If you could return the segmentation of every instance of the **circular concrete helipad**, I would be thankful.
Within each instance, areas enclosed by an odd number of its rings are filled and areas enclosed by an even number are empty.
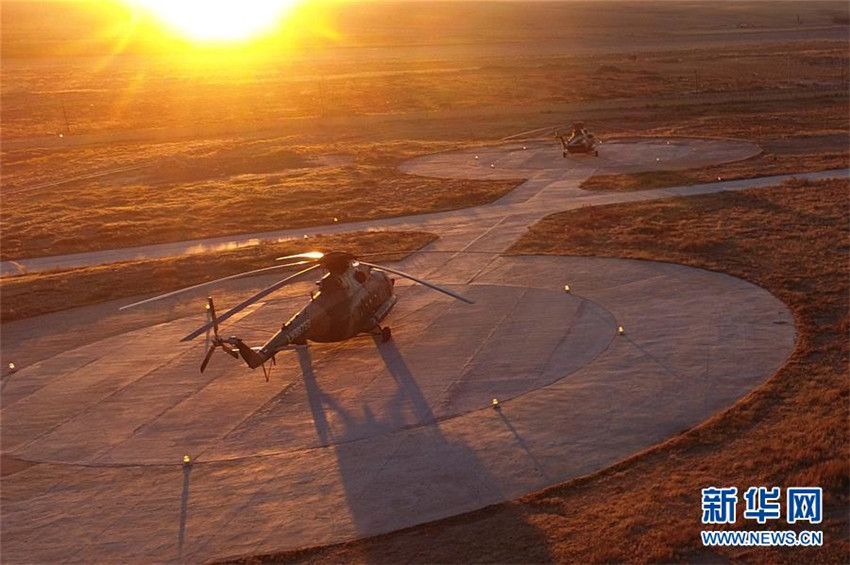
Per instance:
[[[442,178],[527,178],[546,173],[567,172],[571,170],[594,168],[610,173],[681,169],[713,165],[742,160],[758,155],[762,150],[759,146],[744,141],[671,137],[667,138],[627,138],[606,140],[597,147],[599,155],[579,154],[563,157],[560,142],[556,140],[519,142],[427,155],[409,160],[400,166],[403,171],[413,174]]]
[[[268,383],[262,374],[218,351],[204,374],[197,370],[206,348],[203,338],[184,344],[178,339],[204,322],[203,313],[123,333],[112,332],[107,312],[98,338],[22,368],[3,383],[3,457],[16,463],[15,472],[3,480],[4,557],[10,561],[189,562],[332,543],[386,532],[477,509],[598,470],[691,428],[730,405],[775,373],[795,345],[793,318],[781,301],[757,286],[723,274],[677,265],[619,259],[499,255],[535,221],[557,210],[627,200],[634,195],[590,194],[578,186],[592,172],[679,168],[746,158],[759,150],[751,144],[711,140],[611,140],[594,156],[562,158],[558,146],[545,142],[510,144],[420,157],[401,165],[408,172],[439,177],[528,178],[499,202],[477,208],[375,222],[386,228],[425,230],[441,236],[426,252],[410,256],[399,267],[474,298],[471,306],[401,280],[396,287],[400,299],[386,321],[395,339],[383,344],[368,337],[280,352]],[[292,286],[237,316],[221,330],[258,346],[305,301],[310,282]],[[4,340],[17,333],[20,347],[67,338],[55,324],[61,313],[4,325]],[[644,200],[678,193],[667,190],[638,195]]]
[[[219,353],[203,375],[197,371],[207,343],[178,344],[177,339],[203,321],[197,317],[110,338],[63,354],[22,371],[15,379],[41,381],[45,386],[8,406],[5,447],[26,460],[98,465],[173,464],[186,452],[202,462],[290,452],[373,437],[434,422],[490,406],[493,397],[505,401],[549,384],[578,370],[605,350],[617,332],[613,316],[598,305],[567,292],[510,286],[482,285],[462,290],[477,302],[472,306],[450,300],[421,287],[405,287],[393,316],[394,340],[384,344],[365,336],[345,343],[320,344],[280,354],[269,384],[259,371],[252,373],[241,363]],[[300,297],[267,303],[226,330],[258,345],[305,300]],[[161,354],[149,357],[147,347],[115,357],[125,344],[138,344],[155,342]],[[68,403],[69,394],[86,391]],[[372,415],[351,427],[365,412]],[[412,389],[419,375],[428,377]]]

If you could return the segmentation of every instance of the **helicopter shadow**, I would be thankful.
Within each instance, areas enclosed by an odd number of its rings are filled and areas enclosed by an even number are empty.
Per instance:
[[[320,445],[323,447],[329,445],[330,437],[330,431],[328,421],[324,407],[324,403],[327,399],[325,393],[319,387],[316,381],[316,376],[313,367],[311,354],[308,347],[297,348],[297,354],[304,384],[307,392],[307,396],[313,418],[314,424]]]
[[[359,399],[360,407],[343,409],[338,400],[320,387],[308,347],[297,351],[317,437],[323,446],[333,445],[338,475],[342,484],[349,521],[341,520],[341,529],[360,537],[392,531],[452,515],[452,507],[464,512],[492,504],[504,498],[505,480],[495,475],[458,433],[444,434],[404,355],[393,340],[382,344],[379,338],[374,341],[380,358],[397,385],[397,391],[386,406],[370,407],[367,398]],[[504,560],[518,559],[516,541],[524,548],[534,548],[532,560],[536,562],[552,562],[543,534],[527,520],[520,507],[508,505],[499,508],[499,528],[504,527],[506,535],[496,539],[490,536],[444,543],[439,539],[422,540],[414,528],[389,538],[385,547],[365,544],[365,561],[379,561],[411,549],[404,545],[414,542],[416,559],[431,562],[449,562],[457,559],[451,552],[462,546],[479,547],[492,555],[493,547],[503,544]],[[363,434],[367,431],[383,430],[380,444],[374,435]],[[329,425],[329,411],[335,412],[335,427]],[[360,441],[373,442],[366,449]],[[415,424],[410,425],[411,411]]]
[[[417,425],[434,423],[436,418],[427,400],[421,390],[409,367],[394,341],[382,342],[380,338],[373,336],[373,340],[385,366],[398,385],[398,398],[400,402],[393,403],[393,407],[400,408],[405,401],[412,408]]]
[[[326,392],[319,386],[309,347],[297,349],[297,355],[318,440],[321,447],[326,447],[334,443],[349,441],[368,436],[368,432],[377,426],[377,421],[370,407],[364,404],[361,418],[354,416],[350,410],[346,410],[337,400],[334,396]],[[328,416],[329,411],[336,414],[342,423],[342,431],[336,436]]]

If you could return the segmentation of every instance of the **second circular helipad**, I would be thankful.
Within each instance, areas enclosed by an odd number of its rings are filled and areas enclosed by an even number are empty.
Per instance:
[[[758,145],[738,140],[685,138],[620,138],[603,141],[598,147],[599,155],[582,154],[563,156],[560,142],[540,140],[474,148],[422,156],[403,163],[399,168],[407,173],[440,178],[502,179],[528,178],[547,172],[569,171],[579,168],[595,168],[609,173],[693,168],[742,160],[758,155],[762,150]]]

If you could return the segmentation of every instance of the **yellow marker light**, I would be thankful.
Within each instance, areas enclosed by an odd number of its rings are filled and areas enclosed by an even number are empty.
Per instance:
[[[188,465],[191,464],[191,460],[189,455],[184,455],[183,459],[183,463],[184,465]]]
[[[495,168],[495,164],[491,164],[490,166],[491,168]]]
[[[59,133],[59,137],[62,138],[64,137],[64,134],[63,133]]]
[[[571,286],[567,284],[563,286],[565,287],[564,288],[565,292],[569,293],[571,289],[570,287]]]
[[[623,335],[625,334],[625,330],[623,326],[618,326],[618,331],[619,335]]]
[[[499,407],[499,401],[497,398],[493,398],[492,401],[492,406],[494,409],[498,409]]]
[[[14,363],[12,362],[11,361],[8,365],[9,370],[13,371],[16,370],[16,367]]]
[[[339,222],[338,217],[334,217],[333,220],[334,222],[338,222],[338,220]]]
[[[205,310],[209,311],[210,309],[210,305],[207,301],[207,303],[205,303]]]
[[[478,154],[477,156],[476,154],[474,157],[475,160],[478,160],[479,158]]]

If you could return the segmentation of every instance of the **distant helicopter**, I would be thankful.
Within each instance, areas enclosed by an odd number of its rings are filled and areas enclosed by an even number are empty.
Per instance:
[[[597,149],[598,141],[593,134],[589,132],[581,121],[572,125],[568,138],[565,138],[557,129],[554,136],[561,141],[563,148],[563,157],[566,158],[568,154],[583,153],[592,153],[597,157],[599,154]]]
[[[398,300],[394,292],[394,280],[386,274],[390,273],[409,279],[469,304],[475,302],[454,292],[395,269],[359,260],[349,252],[309,252],[275,259],[295,262],[249,271],[203,283],[123,306],[121,310],[134,307],[214,284],[263,272],[301,265],[311,265],[267,287],[229,310],[220,316],[216,315],[213,299],[209,296],[207,306],[210,321],[180,340],[189,341],[212,329],[214,333],[211,344],[200,366],[201,373],[205,370],[215,349],[219,347],[235,358],[241,357],[251,369],[263,366],[268,381],[264,363],[274,359],[275,354],[293,345],[302,347],[307,341],[322,342],[343,341],[361,334],[373,335],[386,342],[392,338],[391,328],[379,325]],[[328,272],[317,283],[318,291],[311,292],[311,301],[291,318],[262,347],[250,347],[237,337],[220,338],[219,324],[259,300],[298,278],[321,267]]]

